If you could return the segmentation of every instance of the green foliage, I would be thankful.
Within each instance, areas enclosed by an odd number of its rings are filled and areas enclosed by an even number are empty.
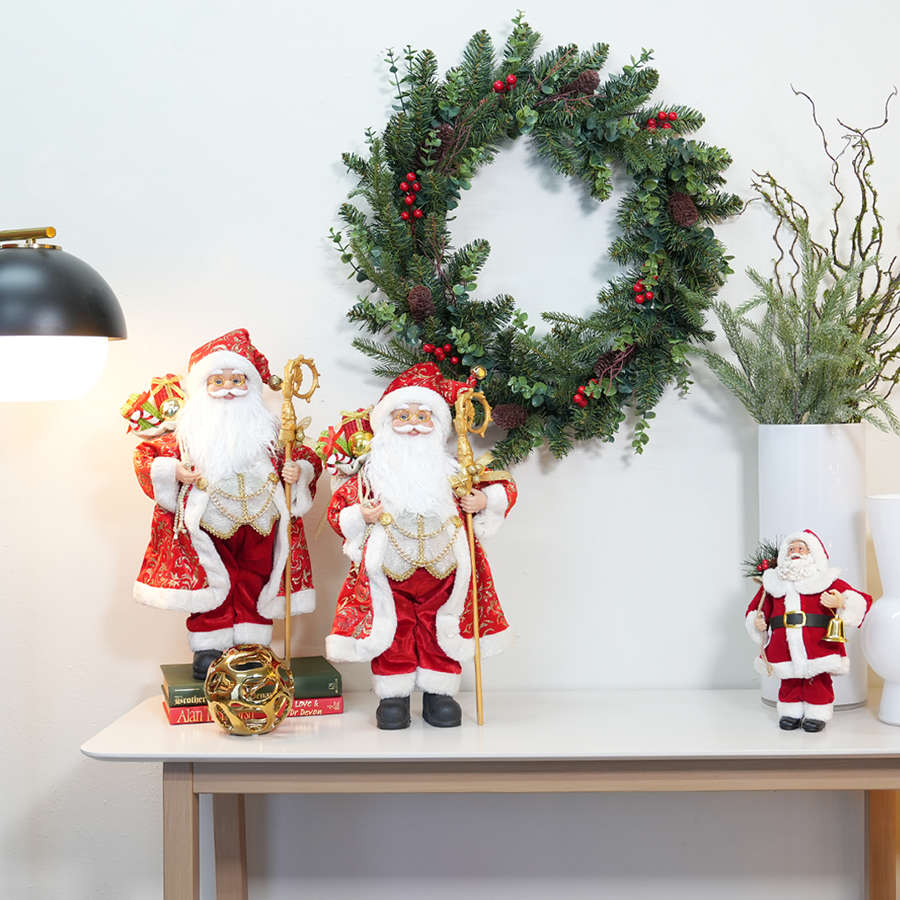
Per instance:
[[[340,210],[341,230],[330,233],[336,249],[364,291],[347,315],[374,338],[357,338],[355,346],[375,361],[375,373],[388,378],[427,358],[437,361],[446,377],[463,379],[471,366],[482,365],[488,373],[482,387],[492,406],[518,406],[525,421],[510,430],[494,451],[504,463],[521,459],[545,442],[553,455],[564,456],[578,440],[612,440],[631,409],[636,415],[633,445],[638,453],[645,447],[653,408],[669,384],[688,387],[686,346],[710,340],[703,314],[731,269],[709,225],[740,211],[740,200],[720,191],[729,154],[688,138],[704,122],[701,114],[682,105],[664,106],[650,102],[659,79],[647,50],[604,81],[600,75],[609,51],[601,42],[584,51],[568,44],[538,56],[540,38],[519,13],[500,55],[486,31],[477,32],[465,47],[461,63],[440,79],[432,51],[387,52],[386,60],[395,94],[394,112],[382,133],[366,132],[367,155],[348,153],[342,159],[357,183]],[[584,316],[544,312],[550,331],[541,337],[507,294],[486,300],[477,296],[479,275],[489,260],[490,246],[483,238],[456,249],[447,222],[481,167],[490,163],[503,146],[524,136],[555,173],[581,181],[596,201],[610,197],[614,174],[634,182],[617,211],[623,234],[609,250],[624,271],[599,292],[595,309]],[[674,192],[689,196],[697,208],[697,224],[678,224],[668,206]],[[410,290],[427,288],[435,309],[410,309]],[[664,128],[648,128],[647,120],[669,111]],[[514,88],[497,92],[493,84],[514,75]],[[595,378],[595,368],[612,353],[614,365]],[[635,285],[644,283],[647,297],[636,304]],[[579,392],[586,403],[573,402]]]
[[[888,123],[888,104],[896,91],[889,96],[883,121],[873,128],[859,129],[840,124],[847,130],[844,150],[833,155],[812,104],[812,115],[832,167],[831,186],[836,195],[828,241],[818,243],[811,234],[809,212],[768,172],[752,183],[760,201],[773,213],[777,222],[774,237],[779,253],[769,280],[752,269],[747,272],[760,294],[735,310],[719,302],[714,308],[736,360],[736,364],[704,347],[697,350],[720,380],[737,396],[757,422],[773,424],[818,424],[868,421],[882,430],[900,433],[900,424],[887,399],[900,377],[896,336],[900,312],[900,273],[892,272],[897,259],[883,265],[883,221],[870,171],[875,159],[868,134]],[[858,204],[854,212],[847,209],[846,177],[851,181]],[[762,309],[762,317],[751,317],[746,313]]]

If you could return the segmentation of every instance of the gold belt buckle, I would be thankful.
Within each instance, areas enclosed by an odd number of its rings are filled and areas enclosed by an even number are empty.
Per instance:
[[[784,624],[786,628],[793,628],[804,627],[806,624],[806,615],[805,611],[793,611],[784,613]],[[801,620],[798,622],[788,622],[788,616],[800,616]]]

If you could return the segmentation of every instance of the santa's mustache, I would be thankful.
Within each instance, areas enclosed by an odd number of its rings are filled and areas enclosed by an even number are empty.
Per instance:
[[[393,426],[393,430],[398,433],[403,434],[409,433],[414,430],[419,433],[426,434],[431,433],[434,429],[434,425],[427,423],[414,423],[416,424],[397,425]]]
[[[209,395],[213,397],[218,398],[229,396],[233,396],[237,397],[246,395],[249,391],[249,389],[229,388],[231,389],[212,390],[208,391]]]

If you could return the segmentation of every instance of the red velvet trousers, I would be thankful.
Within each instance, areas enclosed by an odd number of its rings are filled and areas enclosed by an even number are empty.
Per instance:
[[[417,569],[409,578],[401,582],[389,579],[393,594],[397,618],[397,626],[391,646],[380,655],[372,660],[371,667],[374,675],[393,675],[413,673],[419,668],[443,673],[459,674],[462,670],[460,664],[445,654],[438,644],[435,621],[438,610],[446,603],[454,585],[454,573],[441,580],[424,569]]]
[[[210,611],[190,615],[187,620],[187,629],[192,632],[206,632],[233,628],[235,624],[252,624],[271,625],[271,620],[260,616],[257,610],[257,603],[260,593],[272,574],[274,544],[276,531],[274,526],[268,536],[261,535],[249,525],[240,526],[230,538],[222,539],[210,534],[215,547],[227,570],[231,584],[228,595],[220,606]]]
[[[782,679],[777,700],[783,703],[795,703],[804,702],[815,705],[826,705],[834,702],[834,693],[831,674],[824,673],[807,679]]]

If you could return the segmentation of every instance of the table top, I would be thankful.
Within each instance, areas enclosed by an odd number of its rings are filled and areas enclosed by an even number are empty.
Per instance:
[[[409,729],[387,732],[376,729],[373,715],[378,701],[372,693],[347,693],[344,714],[286,719],[273,733],[257,736],[231,736],[214,723],[171,726],[164,716],[161,697],[147,699],[89,740],[80,749],[89,757],[104,760],[143,761],[240,762],[466,760],[619,760],[638,759],[857,758],[900,757],[900,728],[878,721],[879,692],[871,691],[867,707],[839,711],[821,734],[780,731],[775,710],[763,704],[757,690],[635,691],[493,692],[484,694],[484,726],[476,725],[474,694],[461,694],[463,726],[449,729],[432,728],[421,720],[421,694],[412,697],[413,722]]]

